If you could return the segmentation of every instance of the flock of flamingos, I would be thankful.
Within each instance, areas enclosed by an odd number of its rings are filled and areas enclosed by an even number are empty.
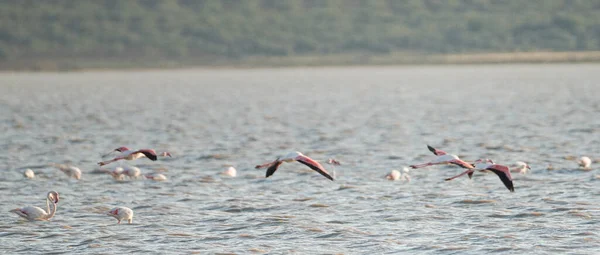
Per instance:
[[[514,187],[511,172],[525,173],[530,169],[529,165],[523,162],[516,162],[515,167],[511,168],[507,166],[494,163],[491,159],[479,159],[471,163],[461,160],[458,156],[439,150],[427,145],[428,149],[436,156],[432,161],[422,164],[409,166],[414,169],[430,166],[450,164],[458,166],[467,170],[458,175],[445,179],[447,181],[466,175],[471,178],[476,171],[485,172],[491,172],[497,175],[504,185],[510,192],[514,192]],[[255,169],[266,168],[266,177],[272,176],[282,163],[295,161],[305,165],[332,181],[334,177],[318,162],[299,152],[292,152],[273,161],[256,166]],[[49,191],[46,200],[47,210],[33,206],[17,208],[10,211],[30,221],[51,219],[56,213],[60,195],[55,191]],[[147,158],[153,161],[157,160],[159,156],[166,157],[172,157],[168,151],[158,154],[152,149],[146,149],[132,150],[126,147],[120,147],[103,156],[104,157],[116,152],[121,153],[110,160],[99,162],[98,165],[103,166],[121,160],[135,160],[141,158]],[[116,218],[119,225],[123,219],[132,224],[134,212],[129,208],[120,206],[107,211],[107,215]],[[132,167],[118,167],[111,171],[104,171],[119,181],[125,176],[132,177],[140,176],[140,168]],[[52,164],[69,176],[77,179],[81,179],[81,170],[74,166],[58,164]],[[402,173],[396,169],[392,171],[385,177],[390,180],[401,180],[410,181],[409,168],[404,168]],[[585,156],[578,159],[578,165],[589,170],[591,163],[591,159]],[[163,174],[147,174],[146,178],[158,181],[167,180]],[[235,168],[229,167],[223,174],[233,177],[237,176]],[[27,169],[24,174],[28,178],[34,178],[35,174],[31,169]],[[341,165],[336,159],[329,159],[327,163],[333,165]]]

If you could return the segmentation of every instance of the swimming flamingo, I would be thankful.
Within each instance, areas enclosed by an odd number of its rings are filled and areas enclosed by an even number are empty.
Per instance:
[[[28,169],[24,172],[24,176],[29,179],[31,179],[35,178],[35,173],[32,171],[34,170]]]
[[[580,157],[578,161],[579,166],[585,169],[590,169],[591,163],[592,163],[590,158],[585,156],[581,157]]]
[[[425,167],[433,165],[449,164],[453,164],[461,167],[469,169],[473,168],[473,165],[464,161],[460,160],[458,156],[450,154],[448,154],[444,151],[438,150],[428,145],[427,146],[428,148],[431,152],[437,156],[433,161],[426,163],[418,165],[411,165],[410,167],[414,169]],[[471,177],[471,175],[468,176]]]
[[[220,174],[231,177],[236,177],[237,175],[237,170],[233,167],[231,166],[229,167],[224,171]]]
[[[167,180],[167,177],[165,175],[158,173],[153,173],[151,174],[147,174],[146,173],[145,178],[150,179],[156,181],[163,181]]]
[[[516,163],[515,161],[514,167],[509,171],[513,172],[517,172],[522,174],[526,174],[529,170],[531,170],[530,166],[526,163],[521,161],[517,161]]]
[[[41,220],[48,220],[52,218],[55,214],[57,209],[57,204],[59,200],[59,196],[58,192],[54,191],[48,192],[46,201],[47,207],[47,211],[41,208],[33,206],[29,206],[21,208],[17,208],[10,211],[30,221]]]
[[[123,174],[131,178],[136,178],[140,176],[141,175],[141,171],[138,167],[130,166],[124,166],[123,169],[122,174]]]
[[[70,165],[65,164],[61,164],[51,163],[50,165],[57,168],[68,176],[74,178],[78,180],[81,178],[82,171],[77,167]]]
[[[406,167],[403,168],[403,173],[402,173],[398,170],[393,170],[388,174],[384,177],[387,179],[393,181],[399,180],[404,181],[410,181],[411,179],[409,175],[408,174],[410,170]]]
[[[444,180],[449,181],[456,178],[466,174],[472,174],[476,170],[483,172],[490,171],[496,174],[508,189],[512,192],[514,192],[514,188],[509,168],[507,166],[496,164],[492,161],[488,159],[480,160],[475,161],[474,168],[466,170],[466,171],[458,175],[446,179]]]
[[[333,165],[340,165],[342,164],[338,161],[332,158],[328,159],[327,163]]]
[[[321,166],[321,164],[306,156],[301,153],[296,151],[297,152],[292,152],[281,158],[278,157],[275,161],[256,166],[255,168],[258,169],[268,167],[266,174],[266,178],[274,174],[274,173],[283,162],[291,162],[296,161],[305,165],[318,172],[324,176],[332,181],[334,180],[332,176]]]
[[[107,215],[111,216],[117,219],[118,220],[118,224],[120,224],[121,220],[128,220],[128,221],[131,225],[133,216],[133,212],[130,208],[124,207],[115,207],[108,212]]]
[[[147,149],[131,150],[126,147],[120,147],[112,151],[122,152],[121,154],[113,159],[107,161],[99,162],[97,163],[101,166],[120,160],[133,160],[145,157],[153,161],[157,161],[157,154],[155,150],[151,149]],[[158,155],[160,156],[167,157],[165,156],[171,157],[171,154],[168,152],[163,152]]]

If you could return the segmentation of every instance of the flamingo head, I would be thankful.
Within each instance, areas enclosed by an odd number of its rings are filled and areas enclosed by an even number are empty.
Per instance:
[[[169,156],[167,157],[172,157],[172,155],[168,152],[163,152],[162,155],[164,157]]]
[[[112,216],[118,216],[119,212],[119,209],[118,208],[114,208],[112,209],[109,211],[108,211],[107,215]]]
[[[58,192],[54,191],[50,191],[47,196],[48,200],[49,200],[56,204],[57,203],[59,202],[59,196]]]

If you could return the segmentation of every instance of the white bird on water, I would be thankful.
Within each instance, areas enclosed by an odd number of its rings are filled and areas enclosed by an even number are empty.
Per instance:
[[[58,192],[54,191],[50,191],[47,195],[46,201],[47,207],[47,211],[39,207],[29,206],[21,208],[17,208],[10,211],[30,221],[43,220],[48,220],[52,218],[55,214],[57,210],[57,204],[59,200],[59,196]]]
[[[122,220],[127,220],[131,225],[134,213],[133,212],[130,208],[124,207],[116,207],[112,209],[106,215],[111,216],[118,220],[118,224],[120,224]]]
[[[236,177],[237,175],[237,170],[233,167],[231,166],[229,167],[224,171],[220,174],[231,177]]]
[[[580,167],[587,170],[588,169],[590,169],[591,163],[592,163],[590,158],[586,156],[582,156],[584,157],[580,157],[578,161],[577,161]]]
[[[117,167],[113,170],[107,173],[109,173],[116,180],[122,180],[126,176],[130,178],[136,178],[140,176],[141,175],[141,171],[139,168],[131,166],[127,166],[125,167]]]
[[[392,170],[389,174],[385,176],[387,180],[397,181],[395,180],[405,181],[409,182],[411,179],[409,175],[408,174],[410,170],[406,167],[403,168],[403,173],[397,170]]]
[[[61,164],[51,163],[50,165],[57,168],[68,176],[74,178],[78,180],[82,177],[81,176],[82,171],[78,168],[74,166],[65,164]]]
[[[147,174],[146,173],[145,178],[150,179],[156,181],[163,181],[167,180],[167,177],[165,175],[158,173],[153,173],[151,174]]]
[[[32,171],[34,170],[28,169],[24,172],[24,177],[29,178],[27,179],[31,179],[35,178],[35,173]]]

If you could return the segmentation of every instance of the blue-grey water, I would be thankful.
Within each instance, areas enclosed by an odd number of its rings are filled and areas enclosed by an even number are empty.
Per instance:
[[[201,254],[263,254],[369,254],[392,253],[415,254],[597,254],[600,250],[600,174],[597,170],[600,153],[600,64],[578,65],[521,65],[315,68],[237,70],[237,69],[53,73],[0,73],[0,216],[0,253],[14,254],[55,253],[100,254],[136,253]],[[533,169],[526,175],[514,173],[515,193],[509,192],[494,174],[476,173],[472,181],[465,177],[448,182],[443,179],[462,172],[458,167],[442,166],[411,170],[411,182],[390,182],[383,178],[390,170],[425,162],[435,157],[426,149],[426,143],[465,159],[490,158],[503,165],[525,160]],[[98,173],[102,154],[120,146],[170,151],[174,157],[152,161],[145,159],[109,164],[106,169],[126,164],[140,167],[143,173],[160,172],[170,178],[164,183],[141,179],[115,181],[110,175]],[[298,163],[285,164],[271,177],[265,180],[263,171],[253,167],[296,149],[321,162],[333,157],[343,164],[335,168],[337,180],[332,182]],[[56,216],[49,221],[27,222],[8,210],[29,205],[44,207],[48,190],[59,191],[61,198]],[[115,206],[127,206],[134,210],[133,224],[120,224],[103,213]],[[83,169],[82,180],[71,179],[48,163],[68,163]],[[590,171],[579,170],[575,159],[585,155],[595,160]],[[236,179],[218,175],[230,165],[239,170]],[[30,167],[37,176],[27,180],[22,173]],[[322,164],[332,173],[333,166]]]

